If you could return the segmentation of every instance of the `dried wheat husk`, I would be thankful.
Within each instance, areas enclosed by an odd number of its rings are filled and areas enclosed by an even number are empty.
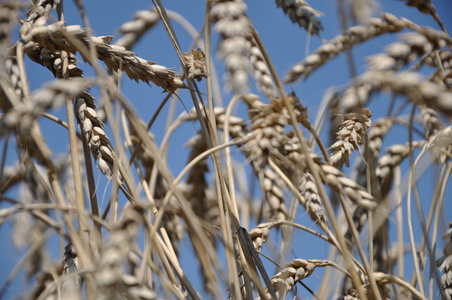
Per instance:
[[[189,73],[188,76],[189,78],[196,79],[199,81],[203,78],[207,78],[208,73],[207,72],[207,66],[206,59],[205,55],[202,50],[198,48],[199,49],[192,49],[190,52],[184,53],[184,57],[187,68]]]

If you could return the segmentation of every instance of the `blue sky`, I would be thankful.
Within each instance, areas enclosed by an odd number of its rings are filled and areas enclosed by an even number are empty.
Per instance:
[[[310,37],[300,28],[290,22],[281,9],[276,8],[275,1],[247,1],[248,15],[256,28],[281,78],[297,62],[306,57],[306,52],[312,52],[326,40],[330,39],[340,33],[341,29],[338,17],[337,1],[331,0],[309,1],[312,6],[325,14],[321,19],[324,29],[320,38],[316,36]],[[350,75],[345,55],[341,55],[315,72],[305,82],[298,82],[287,86],[286,91],[294,90],[308,109],[310,118],[313,122],[321,100],[327,88],[342,86],[349,83]],[[132,19],[135,11],[147,9],[152,6],[152,1],[133,1],[113,0],[109,1],[91,0],[84,3],[93,29],[96,35],[109,35],[118,36],[116,31],[123,23]],[[179,60],[162,24],[157,24],[132,50],[139,56],[180,72]],[[145,121],[149,120],[165,96],[161,88],[140,83],[124,78],[122,91]],[[172,138],[169,151],[169,166],[175,176],[185,165],[188,157],[184,145],[194,134],[198,124],[190,124],[177,131]],[[184,1],[180,0],[161,1],[168,10],[175,11],[187,19],[196,30],[200,30],[204,24],[205,1],[197,0]],[[0,251],[0,284],[4,283],[9,273],[24,252],[14,250],[9,241],[10,224],[6,223],[0,227],[0,237],[5,244]],[[404,1],[383,0],[378,2],[381,10],[405,17],[423,26],[438,27],[430,15],[421,15],[416,9],[405,6]],[[353,48],[358,74],[366,71],[365,59],[370,55],[382,52],[385,46],[397,40],[397,34],[383,36]],[[68,140],[60,138],[65,135],[65,131],[49,121],[42,120],[41,125],[46,139],[55,153],[64,154],[68,152]],[[308,237],[306,233],[300,232],[295,234],[293,246],[297,251],[289,255],[315,258],[328,257],[328,248],[321,244],[307,246],[302,242]],[[44,83],[53,79],[51,72],[27,59],[26,66],[32,91],[38,88]],[[440,16],[448,29],[452,32],[452,3],[448,0],[440,0],[434,2]],[[374,100],[369,107],[376,118],[384,116],[390,100],[389,96],[382,96]],[[72,1],[64,1],[67,25],[82,24],[79,14]],[[156,136],[157,144],[161,141],[166,124],[167,106],[161,114],[151,132]],[[183,51],[188,51],[193,40],[180,25],[174,24],[175,29]],[[177,100],[176,115],[193,106],[187,93],[182,92],[180,96],[182,104]],[[20,288],[24,285],[22,275],[9,288],[6,298],[20,294]],[[391,136],[387,143],[407,140],[406,131],[401,130]],[[435,185],[433,172],[422,178],[427,185]],[[93,75],[92,69],[85,63],[78,64],[84,71],[86,76]],[[317,273],[307,281],[308,285],[320,280],[321,273]],[[228,103],[232,95],[223,89],[222,97],[224,103]],[[238,115],[246,116],[244,104],[239,104],[237,110]],[[222,61],[216,56],[215,61],[217,70],[223,71]],[[63,108],[54,113],[65,120],[65,113]],[[103,194],[104,179],[99,175],[101,183],[99,196]],[[196,278],[196,268],[192,268],[195,272],[193,279],[198,288],[201,283]],[[182,264],[188,267],[192,267],[190,260],[183,260]],[[56,247],[53,252],[57,261],[60,249]],[[452,212],[452,205],[448,202],[445,211]],[[200,83],[201,92],[206,92],[205,84]],[[218,37],[213,36],[213,49],[216,45]],[[251,87],[251,92],[258,93],[253,83]],[[9,154],[11,158],[10,165],[14,158],[14,154]],[[93,89],[95,97],[97,91]],[[452,215],[448,213],[450,221]]]

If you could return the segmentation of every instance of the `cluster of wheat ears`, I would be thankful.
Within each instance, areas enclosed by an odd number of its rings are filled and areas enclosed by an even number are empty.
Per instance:
[[[340,34],[324,43],[279,77],[242,0],[206,0],[205,23],[193,49],[181,49],[172,25],[174,20],[159,0],[154,0],[152,9],[137,12],[133,20],[120,26],[119,37],[95,36],[81,0],[74,1],[84,25],[66,25],[62,0],[9,1],[0,2],[0,130],[2,145],[0,176],[0,227],[11,223],[11,241],[24,255],[9,268],[0,270],[8,280],[0,283],[0,298],[7,293],[21,271],[29,281],[18,295],[32,299],[224,299],[276,299],[297,297],[303,299],[452,299],[452,221],[452,213],[444,210],[451,171],[452,127],[452,40],[430,0],[405,0],[408,6],[432,17],[438,29],[421,26],[405,18],[386,13],[373,17],[374,1],[339,1],[343,26]],[[317,116],[308,111],[289,84],[306,80],[311,74],[340,55],[349,62],[351,75],[350,84],[327,92]],[[156,23],[164,27],[180,61],[179,68],[169,68],[141,57],[130,50]],[[323,28],[319,12],[303,0],[275,0],[275,10],[311,36],[320,36]],[[148,88],[163,90],[161,105],[151,120],[143,120],[137,112],[133,101],[122,94],[120,82],[128,79],[153,85]],[[167,154],[168,140],[185,123],[200,130],[188,141],[187,162],[176,175]],[[352,48],[380,36],[402,31],[396,41],[368,59],[365,72],[356,76]],[[63,130],[69,143],[67,153],[56,155],[44,137],[40,125],[44,117]],[[25,64],[41,64],[56,78],[31,91]],[[169,114],[167,128],[152,125],[170,99],[183,102],[187,110],[178,117]],[[391,95],[386,114],[372,114],[368,102],[380,92]],[[437,183],[428,195],[421,191],[425,186],[417,182],[423,165],[434,171]],[[323,246],[318,257],[299,257],[294,245]],[[393,144],[385,142],[395,125],[405,128],[406,137]],[[213,96],[226,90],[233,96],[223,104]],[[225,69],[221,80],[212,62],[220,59]],[[100,194],[98,181],[108,179],[108,193]],[[51,113],[60,106],[65,109],[65,120]],[[80,66],[93,69],[94,76],[85,76]],[[164,137],[159,146],[154,137],[156,132]],[[61,257],[48,259],[57,247]],[[427,77],[419,72],[420,68],[431,70]],[[250,94],[253,80],[258,89]],[[241,115],[236,105],[246,109]],[[96,100],[93,88],[100,90]],[[50,242],[55,235],[60,243]]]

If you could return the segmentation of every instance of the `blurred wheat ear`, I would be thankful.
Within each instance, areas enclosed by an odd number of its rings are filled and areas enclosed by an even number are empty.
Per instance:
[[[257,18],[268,4],[241,0],[209,0],[194,11],[169,11],[172,3],[153,0],[152,8],[136,11],[131,19],[102,36],[95,34],[97,21],[110,17],[103,10],[89,16],[81,0],[74,1],[76,14],[67,2],[49,0],[21,1],[7,0],[0,3],[0,199],[0,224],[3,239],[7,233],[18,256],[3,255],[0,298],[59,299],[283,299],[295,298],[336,299],[452,299],[452,217],[448,195],[452,152],[452,40],[441,17],[448,18],[429,0],[408,0],[404,10],[378,13],[379,1],[328,1],[340,8],[338,36],[328,37],[323,33],[337,16],[328,16],[304,0],[275,0],[272,8],[279,31],[300,30],[294,38],[286,39],[261,33]],[[324,42],[291,66],[279,61],[293,53],[293,39],[299,39],[298,33]],[[345,60],[348,67],[338,88],[320,69],[336,75],[332,60]],[[316,80],[326,91],[321,104],[312,105],[305,99]],[[138,97],[122,84],[125,80],[146,85],[151,100]],[[158,49],[165,52],[165,59],[174,59],[169,67],[144,57]],[[427,15],[433,28],[404,17],[406,11]],[[44,67],[54,79],[37,78],[30,66]],[[359,44],[379,45],[371,56],[364,59]],[[159,102],[155,111],[144,110],[143,101]],[[82,24],[68,25],[71,14],[81,15]],[[66,150],[57,150],[54,140],[69,142]],[[189,21],[195,18],[203,20],[199,33]],[[433,185],[424,184],[423,172],[436,179]],[[392,42],[382,46],[383,36]],[[185,107],[177,116],[179,102]]]

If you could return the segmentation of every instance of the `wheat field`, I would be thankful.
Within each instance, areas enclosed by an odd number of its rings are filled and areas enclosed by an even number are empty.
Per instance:
[[[261,2],[237,0],[149,1],[121,1],[5,0],[0,3],[0,150],[0,236],[3,242],[0,261],[0,299],[344,299],[452,299],[452,191],[449,185],[452,168],[452,39],[449,35],[451,5],[445,1],[415,0],[330,0],[326,1],[282,0]]]

